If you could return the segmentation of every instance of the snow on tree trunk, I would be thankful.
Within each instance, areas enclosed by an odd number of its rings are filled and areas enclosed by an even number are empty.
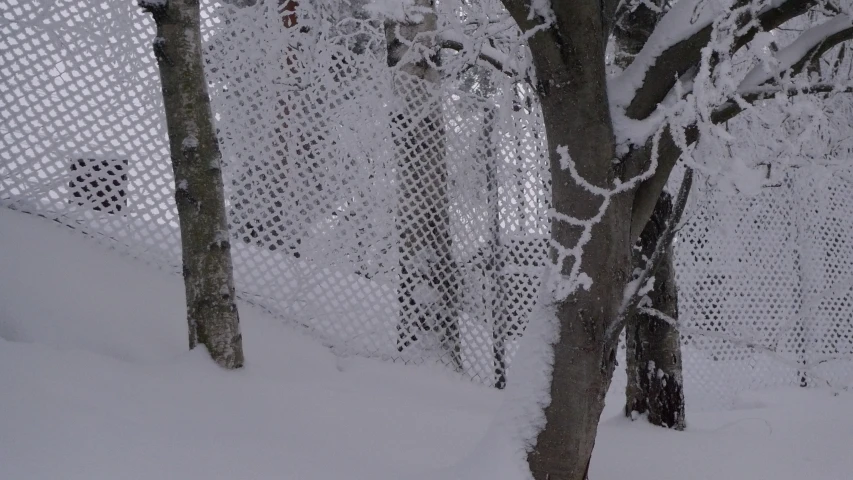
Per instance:
[[[704,106],[711,115],[663,125],[655,132],[633,138],[633,121],[650,120],[685,75],[694,71],[701,82],[690,87],[697,93],[732,64],[720,61],[719,54],[729,51],[729,57],[752,48],[759,32],[769,32],[812,9],[814,1],[790,2],[759,8],[748,2],[730,10],[705,1],[676,2],[660,21],[648,44],[625,71],[608,84],[605,77],[605,42],[611,36],[610,23],[621,3],[617,0],[552,1],[501,0],[529,41],[547,136],[552,176],[552,247],[556,252],[557,270],[564,278],[552,283],[559,335],[553,347],[549,404],[545,409],[545,424],[528,455],[528,463],[536,480],[585,480],[605,393],[611,381],[615,359],[616,341],[633,296],[626,287],[631,262],[630,247],[644,229],[679,156],[712,126],[722,124],[744,110],[744,103],[757,102],[786,90],[774,88],[775,78],[790,78],[802,71],[803,62],[853,37],[848,18],[841,15],[804,33],[785,50],[779,68],[755,67],[753,80],[717,93],[739,97],[741,88],[768,87],[770,94],[760,93],[743,102],[732,100]],[[620,127],[617,132],[610,116],[610,94]],[[715,30],[730,41],[721,50]],[[614,133],[619,132],[620,154],[617,158]],[[715,53],[706,56],[713,41]]]
[[[582,480],[586,478],[600,417],[615,365],[619,331],[613,327],[618,320],[631,264],[630,222],[632,203],[630,194],[601,195],[600,189],[612,189],[618,178],[613,127],[610,115],[605,75],[604,49],[605,27],[599,2],[553,2],[556,25],[532,36],[529,41],[535,69],[546,130],[552,176],[552,205],[555,212],[551,222],[551,238],[558,250],[577,252],[576,247],[582,248],[582,271],[592,280],[565,298],[557,298],[555,303],[560,339],[553,347],[553,365],[549,404],[545,410],[545,425],[528,456],[528,462],[535,480]],[[514,3],[508,6],[516,21],[525,29],[532,28],[526,6]],[[558,267],[563,277],[572,282],[570,274],[578,255],[569,255]],[[567,167],[568,157],[575,162],[578,176]],[[561,147],[565,147],[569,156],[561,155]],[[578,224],[591,224],[589,229]]]
[[[206,346],[212,358],[224,368],[240,368],[244,361],[232,269],[232,262],[221,172],[221,156],[216,136],[203,68],[199,4],[198,0],[140,0],[140,6],[153,15],[158,30],[153,45],[159,68],[176,189],[175,197],[180,225],[190,350],[200,343]]]
[[[461,343],[458,322],[459,293],[452,251],[448,187],[448,173],[445,155],[444,124],[438,97],[435,104],[422,102],[426,92],[408,81],[405,75],[398,75],[394,87],[401,110],[394,112],[392,134],[399,166],[398,179],[399,208],[397,218],[401,246],[400,259],[398,350],[402,352],[420,338],[422,331],[434,331],[443,348],[449,351],[454,367],[462,370]],[[434,66],[439,63],[438,50],[431,35],[420,35],[437,30],[433,0],[418,0],[415,6],[422,8],[416,18],[386,22],[386,36],[388,48],[388,65],[435,86],[440,82],[440,74]],[[414,61],[404,58],[412,42],[434,53],[428,61],[422,58]]]
[[[634,418],[639,414],[646,414],[650,423],[682,431],[685,426],[685,409],[679,332],[675,326],[653,315],[636,309],[628,318],[626,326],[627,360],[626,416]],[[649,298],[645,305],[662,313],[672,319],[678,319],[677,296],[673,258],[673,247],[670,243],[665,248],[664,258],[655,272],[653,289],[645,295]],[[672,197],[664,192],[652,217],[641,236],[636,254],[648,258],[652,257],[672,212]],[[637,261],[634,265],[643,265],[643,261]]]

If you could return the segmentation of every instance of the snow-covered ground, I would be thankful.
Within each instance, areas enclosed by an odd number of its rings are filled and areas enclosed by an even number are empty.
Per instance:
[[[503,393],[465,381],[437,367],[416,367],[356,358],[339,358],[316,342],[245,304],[240,305],[248,366],[240,372],[222,372],[200,351],[186,352],[182,280],[104,249],[69,229],[40,218],[0,209],[0,480],[200,479],[369,480],[521,480],[509,455],[477,446],[492,444],[490,425],[502,409]],[[620,417],[621,391],[612,391],[601,425],[591,475],[593,480],[704,480],[850,480],[853,473],[853,394],[791,388],[747,394],[729,411],[688,412],[688,431],[672,432]]]

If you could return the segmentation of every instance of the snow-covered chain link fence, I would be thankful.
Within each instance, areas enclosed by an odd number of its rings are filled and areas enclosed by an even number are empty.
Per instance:
[[[236,280],[242,298],[308,330],[342,354],[362,354],[410,362],[443,361],[483,383],[495,383],[514,338],[532,307],[546,236],[546,171],[540,138],[524,131],[538,120],[531,114],[498,107],[496,102],[423,81],[386,67],[385,34],[378,24],[352,19],[336,22],[310,22],[311,28],[286,28],[274,1],[250,9],[208,4],[204,10],[207,72],[223,155],[231,228]],[[180,241],[159,79],[152,49],[153,25],[130,3],[107,2],[94,7],[69,1],[46,4],[2,0],[9,6],[2,29],[4,62],[0,74],[7,93],[2,96],[3,133],[0,195],[5,206],[44,215],[102,240],[136,257],[179,271]]]
[[[534,303],[547,253],[549,180],[543,130],[533,97],[499,84],[489,96],[466,93],[452,74],[436,86],[387,67],[384,32],[378,23],[353,19],[329,21],[336,13],[315,10],[309,27],[282,23],[277,2],[260,2],[250,9],[207,3],[203,9],[207,71],[224,161],[236,281],[242,298],[307,331],[342,354],[355,354],[416,363],[439,361],[485,384],[499,383]],[[0,205],[37,214],[76,229],[133,256],[178,272],[180,263],[180,243],[159,78],[151,46],[153,23],[129,2],[101,2],[0,0],[4,19],[0,27]],[[853,303],[853,243],[847,240],[853,228],[852,183],[839,175],[826,181],[790,182],[752,197],[725,196],[707,187],[696,191],[676,248],[684,340],[686,390],[692,398],[730,399],[737,391],[758,386],[828,382],[839,386],[853,377]]]
[[[793,170],[774,186],[762,189],[756,196],[718,190],[701,181],[693,193],[695,200],[680,231],[676,246],[676,272],[679,291],[679,313],[684,326],[682,340],[688,393],[697,396],[695,384],[700,382],[702,391],[713,403],[729,399],[734,392],[775,385],[809,385],[842,388],[853,384],[853,239],[853,176],[848,172],[829,171],[819,167],[805,167]]]

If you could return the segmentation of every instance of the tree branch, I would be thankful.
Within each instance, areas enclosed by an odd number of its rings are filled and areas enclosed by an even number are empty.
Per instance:
[[[853,29],[853,23],[848,15],[838,15],[829,20],[811,28],[805,30],[792,42],[774,54],[774,71],[768,71],[763,62],[753,67],[746,75],[741,82],[739,89],[748,89],[757,87],[780,78],[776,75],[788,74],[792,76],[800,73],[808,62],[813,60],[818,47],[827,43],[829,37],[840,35],[842,39],[849,37],[845,32]]]
[[[635,57],[644,47],[659,21],[665,13],[663,9],[665,0],[648,0],[632,8],[626,3],[622,4],[616,13],[616,20],[613,27],[613,32],[616,48],[614,63],[624,70],[628,67]]]
[[[672,136],[671,132],[668,128],[661,137],[658,146],[658,166],[653,176],[638,187],[634,200],[631,234],[633,240],[637,239],[651,216],[658,196],[664,187],[672,169],[682,152]],[[830,92],[835,91],[849,91],[832,89],[829,84],[817,84],[803,89],[774,87],[772,81],[751,89],[744,95],[740,95],[740,103],[736,97],[724,103],[713,112],[710,119],[715,124],[722,123],[733,118],[742,111],[745,105],[768,98],[781,91],[786,91],[789,95]],[[853,38],[853,27],[828,36],[810,50],[803,52],[801,59],[792,63],[792,67],[788,71],[790,76],[798,75],[807,64],[807,60],[818,54],[823,55],[837,45]],[[629,165],[629,173],[641,171],[649,164],[652,154],[652,143],[650,139],[644,146],[632,149],[623,161]],[[698,128],[694,124],[684,132],[688,145],[697,141],[699,136]],[[782,17],[778,12],[773,21],[779,21]],[[791,0],[784,5],[798,1]],[[785,15],[792,14],[789,9]]]
[[[621,0],[601,0],[601,17],[603,21],[603,42],[605,49],[611,33],[614,31],[617,9]]]
[[[673,87],[677,79],[700,62],[702,49],[709,44],[713,27],[713,18],[708,24],[688,38],[669,47],[654,59],[653,64],[648,67],[641,78],[641,85],[636,91],[633,98],[625,111],[628,117],[634,119],[644,119],[653,112]],[[758,32],[772,30],[792,19],[805,13],[820,1],[818,0],[789,0],[780,6],[759,14],[754,26],[750,28],[735,40],[734,46],[737,51],[750,42]],[[749,23],[749,17],[740,21],[745,25]],[[643,50],[655,47],[647,44]]]
[[[773,97],[780,93],[784,93],[789,97],[801,94],[836,93],[853,93],[853,87],[848,87],[840,88],[836,85],[826,84],[815,84],[803,87],[778,88],[774,87],[760,88],[745,92],[740,95],[741,103],[733,99],[726,102],[711,113],[711,121],[716,124],[723,123],[731,119],[744,110],[745,104],[753,104],[759,101]]]
[[[853,28],[848,28],[827,37],[816,47],[810,50],[807,55],[806,55],[793,65],[791,69],[798,72],[804,70],[807,62],[816,61],[833,48],[838,45],[846,41],[853,39]]]
[[[647,259],[638,278],[628,285],[634,290],[626,296],[627,300],[622,309],[622,314],[625,318],[636,309],[641,298],[639,294],[647,279],[655,274],[662,262],[667,250],[672,243],[677,232],[676,227],[680,222],[684,212],[692,185],[694,173],[692,168],[687,167],[671,213],[665,221],[664,229],[659,234],[651,257]]]

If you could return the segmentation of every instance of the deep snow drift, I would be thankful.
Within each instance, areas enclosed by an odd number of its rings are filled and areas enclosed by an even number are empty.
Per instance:
[[[0,209],[0,480],[198,479],[371,480],[435,479],[496,480],[523,479],[490,428],[501,409],[504,394],[466,381],[436,367],[413,367],[357,358],[340,358],[301,333],[241,303],[247,367],[240,372],[222,372],[200,351],[186,352],[182,280],[112,252],[49,220]],[[733,411],[688,412],[688,432],[671,432],[620,417],[621,390],[612,391],[602,422],[591,473],[592,479],[849,480],[853,474],[853,394],[791,388],[746,395]]]

